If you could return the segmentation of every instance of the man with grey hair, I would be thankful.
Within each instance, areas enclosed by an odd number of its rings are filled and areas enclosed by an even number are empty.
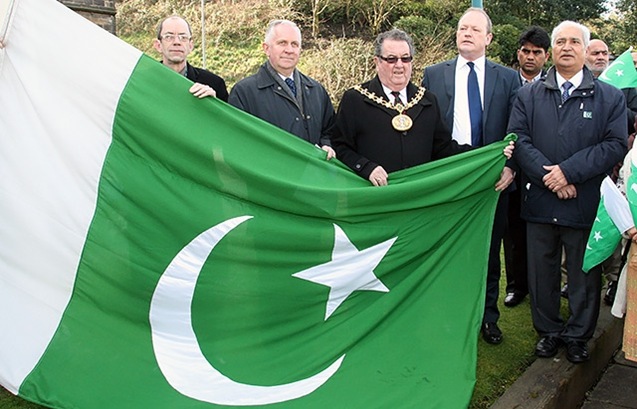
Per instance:
[[[537,81],[520,89],[510,119],[509,130],[519,136],[516,160],[522,171],[523,184],[522,217],[527,222],[529,291],[533,324],[540,337],[534,352],[539,357],[553,357],[563,343],[567,345],[566,359],[576,364],[590,359],[586,343],[593,336],[599,312],[601,284],[601,269],[599,265],[586,273],[582,271],[583,257],[600,198],[600,185],[603,179],[624,156],[627,144],[626,107],[623,95],[617,88],[596,80],[585,64],[586,50],[590,40],[590,32],[584,25],[570,21],[563,21],[553,31],[551,41],[554,66],[549,69],[544,81]],[[570,315],[565,322],[560,313],[560,266],[563,249],[566,254],[568,281],[568,298]]]
[[[412,65],[414,50],[412,39],[403,31],[395,29],[377,35],[374,60],[377,73],[376,77],[345,92],[339,106],[332,140],[339,159],[360,176],[375,186],[387,185],[392,172],[411,167],[473,149],[469,144],[460,144],[452,139],[449,131],[442,120],[436,97],[430,92],[411,83]],[[512,146],[505,148],[505,155],[511,156]]]
[[[511,107],[521,83],[518,73],[511,69],[487,60],[485,56],[487,47],[492,39],[492,23],[487,13],[479,8],[468,8],[459,20],[456,35],[458,54],[456,58],[425,68],[422,85],[437,96],[445,123],[452,131],[454,140],[478,147],[502,140],[506,135],[506,129]],[[497,306],[501,271],[500,260],[500,251],[507,220],[509,192],[514,186],[501,193],[497,206],[492,233],[487,274],[485,305],[481,329],[483,339],[489,344],[498,344],[502,342],[503,336],[498,324],[500,313]],[[502,178],[510,183],[514,180],[513,164],[508,162],[502,173]]]
[[[319,147],[327,152],[327,159],[334,157],[335,153],[331,146],[329,135],[334,122],[334,108],[324,87],[313,79],[301,73],[296,67],[299,61],[301,50],[301,32],[296,24],[287,20],[274,20],[268,26],[262,46],[268,60],[260,67],[257,73],[238,82],[230,92],[229,103],[236,107],[283,129]]]
[[[203,98],[209,96],[213,96],[227,102],[228,98],[228,94],[225,82],[221,77],[211,72],[204,69],[195,67],[187,62],[187,57],[193,49],[192,35],[190,26],[186,20],[179,16],[174,15],[166,18],[159,23],[156,38],[153,43],[154,49],[162,55],[162,64],[174,71],[195,82],[189,90],[193,95],[199,98]]]

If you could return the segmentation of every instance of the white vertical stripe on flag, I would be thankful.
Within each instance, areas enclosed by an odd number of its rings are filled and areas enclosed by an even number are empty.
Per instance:
[[[141,53],[54,0],[0,0],[0,38],[5,46],[0,52],[0,212],[2,219],[0,226],[0,361],[3,367],[0,383],[15,393],[23,380],[37,363],[54,333],[70,297],[80,256],[94,211],[98,184],[104,158],[110,143],[115,110],[121,93]]]
[[[628,202],[608,175],[603,181],[601,187],[601,194],[604,201],[604,205],[611,219],[620,232],[623,233],[635,225],[634,224],[629,207]]]

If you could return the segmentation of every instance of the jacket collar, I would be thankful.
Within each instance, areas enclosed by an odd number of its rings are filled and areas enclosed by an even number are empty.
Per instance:
[[[594,88],[595,78],[590,70],[585,66],[583,68],[583,77],[582,82],[577,89],[580,90],[590,90]],[[549,89],[554,90],[559,90],[557,83],[555,66],[551,66],[544,78],[544,86]]]
[[[259,69],[256,74],[257,82],[257,87],[261,89],[270,87],[276,84],[279,85],[284,85],[283,80],[282,81],[270,64],[267,60]],[[317,85],[316,82],[302,73],[296,68],[293,74],[295,81],[300,81],[303,87],[307,86],[311,88]],[[297,85],[297,89],[301,89],[301,85]]]

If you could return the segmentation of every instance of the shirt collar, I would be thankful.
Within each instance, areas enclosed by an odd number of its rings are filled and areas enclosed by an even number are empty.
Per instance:
[[[381,83],[381,85],[385,94],[390,101],[394,103],[394,97],[392,94],[392,90]],[[402,100],[404,104],[407,99],[407,94],[406,87],[399,91],[401,100]]]
[[[484,55],[473,61],[474,65],[474,67],[477,71],[484,72],[486,62],[486,58]],[[466,66],[468,70],[469,69],[467,65],[469,61],[460,55],[458,55],[457,62],[457,69],[462,69]]]
[[[539,72],[535,77],[530,80],[527,80],[522,74],[520,70],[519,73],[523,85],[527,84],[528,83],[532,83],[536,81],[542,77],[542,71]]]
[[[578,71],[573,77],[568,80],[572,85],[572,90],[578,88],[581,84],[583,80],[583,70]],[[562,86],[567,80],[559,74],[559,73],[556,69],[556,79],[558,87],[558,88],[562,89]]]

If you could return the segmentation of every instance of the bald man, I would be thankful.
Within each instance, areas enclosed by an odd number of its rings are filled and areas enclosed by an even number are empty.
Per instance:
[[[193,95],[199,98],[203,98],[209,96],[216,97],[226,102],[228,101],[228,93],[225,82],[221,77],[209,71],[200,68],[194,67],[187,62],[187,57],[193,48],[192,33],[189,25],[186,20],[181,17],[174,15],[161,21],[157,29],[157,37],[154,41],[153,45],[156,51],[162,55],[162,64],[194,82],[193,86],[189,90]]]
[[[609,49],[606,43],[599,39],[592,39],[586,51],[586,59],[585,64],[591,71],[597,79],[601,74],[609,65]],[[628,110],[627,111],[627,118],[628,134],[635,132],[634,124],[637,113],[637,92],[635,88],[626,88],[621,90],[625,97]]]

